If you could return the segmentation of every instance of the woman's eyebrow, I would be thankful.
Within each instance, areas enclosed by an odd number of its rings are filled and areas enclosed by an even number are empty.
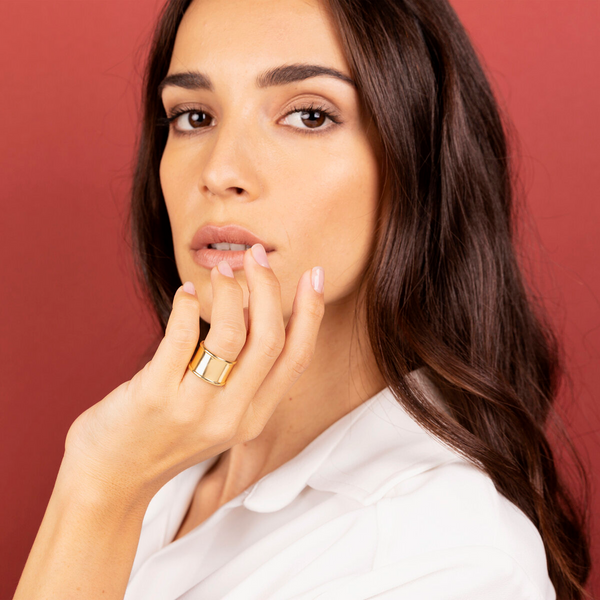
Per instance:
[[[291,65],[283,65],[269,69],[258,75],[255,83],[258,88],[262,88],[279,85],[283,85],[319,76],[334,77],[351,85],[356,88],[355,82],[348,76],[334,68],[310,64],[293,64]],[[214,91],[214,86],[209,76],[199,71],[185,71],[166,76],[158,86],[158,95],[161,96],[164,89],[169,86],[173,86],[191,90],[201,90]]]

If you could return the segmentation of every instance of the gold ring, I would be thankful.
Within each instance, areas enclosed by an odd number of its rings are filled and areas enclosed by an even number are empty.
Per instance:
[[[204,341],[202,341],[198,349],[189,363],[188,368],[196,375],[207,382],[217,386],[221,386],[225,385],[226,380],[237,361],[228,361],[219,357],[207,350],[204,346]]]

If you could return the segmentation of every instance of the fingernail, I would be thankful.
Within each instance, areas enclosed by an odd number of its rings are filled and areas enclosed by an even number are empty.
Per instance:
[[[188,281],[183,284],[183,287],[184,291],[192,295],[196,294],[195,293],[195,288],[193,283],[189,281]]]
[[[227,276],[232,278],[234,277],[232,269],[230,265],[226,260],[223,260],[218,263],[218,269],[220,273]]]
[[[324,269],[321,267],[313,267],[312,272],[312,285],[315,291],[322,293],[324,288]]]
[[[264,267],[269,268],[269,265],[266,252],[262,244],[258,243],[252,246],[251,250],[254,258],[258,263]]]

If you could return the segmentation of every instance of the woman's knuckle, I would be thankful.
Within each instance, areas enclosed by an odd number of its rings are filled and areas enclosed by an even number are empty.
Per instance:
[[[317,320],[321,319],[323,317],[325,309],[323,302],[312,302],[308,304],[307,310],[310,316]]]
[[[185,296],[180,297],[179,302],[179,308],[182,308],[187,311],[193,311],[199,309],[199,302],[197,299],[190,296],[186,294]]]
[[[172,332],[170,336],[172,346],[179,351],[183,351],[188,349],[192,345],[196,343],[198,338],[198,331],[190,329],[177,329]]]
[[[219,324],[218,328],[217,337],[219,345],[227,350],[236,349],[244,342],[245,333],[237,323],[224,322]]]
[[[285,342],[285,338],[278,332],[268,332],[261,337],[260,344],[261,352],[270,359],[276,359],[282,352]]]
[[[300,375],[307,369],[313,358],[314,354],[314,349],[310,343],[301,343],[290,356],[288,363],[291,372],[296,375]]]
[[[277,278],[273,276],[274,277],[265,277],[264,285],[272,290],[276,292],[280,292],[281,288],[280,282]]]
[[[218,429],[219,437],[221,441],[230,442],[234,439],[238,432],[238,427],[236,422],[232,420],[221,424]]]
[[[254,420],[246,424],[243,435],[244,439],[243,441],[247,442],[251,441],[260,435],[264,428],[264,423]]]

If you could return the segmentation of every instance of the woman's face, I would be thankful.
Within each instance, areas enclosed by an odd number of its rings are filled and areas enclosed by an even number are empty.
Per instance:
[[[298,280],[305,270],[322,265],[325,275],[325,303],[330,304],[350,296],[357,288],[373,242],[376,209],[380,188],[378,164],[372,139],[374,128],[369,129],[354,86],[333,76],[319,76],[258,87],[256,81],[261,74],[284,65],[315,65],[332,68],[349,77],[350,72],[340,46],[320,4],[311,0],[195,0],[186,12],[178,31],[168,75],[190,71],[201,72],[210,80],[212,89],[188,89],[172,85],[164,86],[161,97],[168,117],[183,106],[188,112],[173,120],[160,166],[160,177],[172,230],[177,267],[181,280],[194,282],[201,305],[201,317],[209,323],[212,300],[210,269],[195,263],[191,242],[198,228],[206,224],[221,226],[235,224],[245,227],[276,250],[268,255],[271,266],[280,283],[285,324],[290,317]],[[243,269],[233,271],[244,292],[244,306],[248,307],[248,290]],[[310,106],[329,113],[331,118],[320,112],[306,112]]]

